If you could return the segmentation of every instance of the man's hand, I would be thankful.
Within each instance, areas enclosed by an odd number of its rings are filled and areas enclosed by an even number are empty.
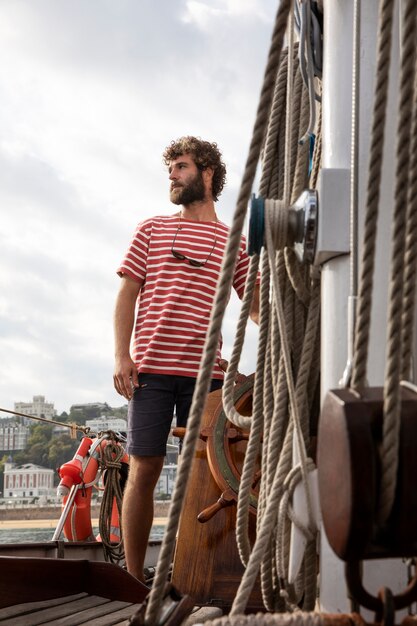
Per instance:
[[[114,386],[117,392],[128,400],[130,400],[133,395],[134,390],[139,386],[137,369],[133,361],[130,356],[122,358],[116,358],[113,378],[114,382]]]

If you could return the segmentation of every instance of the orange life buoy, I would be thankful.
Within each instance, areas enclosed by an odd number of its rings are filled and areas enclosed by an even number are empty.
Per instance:
[[[83,437],[77,450],[72,460],[61,466],[58,471],[61,478],[61,480],[58,486],[58,495],[64,496],[68,495],[71,487],[76,484],[80,484],[83,480],[83,463],[88,454],[90,447],[93,441],[90,437]]]
[[[95,440],[84,437],[73,459],[62,466],[59,471],[61,478],[57,493],[63,497],[62,505],[64,509],[69,497],[69,492],[72,485],[77,485],[77,491],[70,507],[63,526],[64,537],[70,541],[97,540],[93,532],[91,516],[91,507],[92,487],[98,480],[99,461],[102,449],[110,443],[106,435]],[[112,528],[111,541],[120,542],[120,524],[117,506],[113,503],[111,523]],[[125,454],[122,461],[127,463],[129,455]]]

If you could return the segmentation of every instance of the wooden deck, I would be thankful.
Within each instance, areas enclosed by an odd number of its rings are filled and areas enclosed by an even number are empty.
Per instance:
[[[30,602],[11,606],[0,609],[0,624],[18,626],[35,626],[45,624],[52,626],[77,626],[83,624],[89,624],[89,626],[117,626],[127,625],[130,618],[141,605],[115,600],[110,600],[104,597],[80,593],[71,596],[35,602]]]
[[[88,624],[92,626],[122,625],[127,624],[129,619],[137,610],[148,594],[148,588],[118,566],[105,563],[82,560],[16,557],[0,557],[0,625],[9,624],[16,626],[32,626],[46,624],[53,626],[76,626],[80,624]]]

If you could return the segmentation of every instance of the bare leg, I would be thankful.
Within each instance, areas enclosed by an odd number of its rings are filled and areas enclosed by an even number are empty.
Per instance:
[[[164,457],[155,456],[149,457],[130,456],[128,479],[123,498],[122,515],[122,526],[127,569],[133,575],[140,581],[144,583],[144,562],[150,533],[153,521],[154,509],[154,490],[163,467]]]

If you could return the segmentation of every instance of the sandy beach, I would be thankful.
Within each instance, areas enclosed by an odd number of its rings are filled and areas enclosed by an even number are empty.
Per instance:
[[[17,529],[32,529],[36,528],[45,529],[55,529],[58,523],[58,519],[55,520],[51,519],[35,519],[13,520],[0,520],[0,530]],[[163,526],[167,524],[167,517],[156,517],[154,520],[154,525],[159,525]],[[92,523],[93,527],[98,527],[99,523],[97,519],[92,518]]]

